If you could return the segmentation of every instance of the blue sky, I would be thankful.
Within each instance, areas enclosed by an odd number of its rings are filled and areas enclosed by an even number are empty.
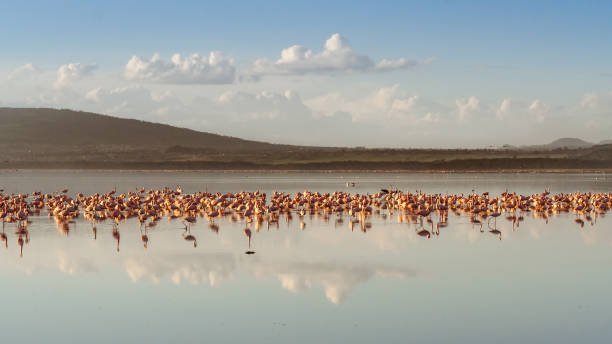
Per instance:
[[[290,138],[264,133],[256,135],[222,126],[218,118],[232,111],[231,121],[245,122],[247,118],[263,118],[255,114],[216,106],[214,114],[149,116],[155,109],[144,106],[107,106],[99,99],[94,103],[67,101],[99,88],[107,91],[138,88],[158,98],[162,94],[176,98],[185,112],[192,113],[197,99],[215,102],[225,93],[257,95],[267,92],[280,95],[288,91],[298,94],[314,122],[348,112],[354,125],[342,126],[358,136],[361,126],[376,121],[376,114],[357,114],[348,110],[366,107],[355,102],[397,85],[391,102],[417,96],[420,110],[409,114],[407,108],[388,115],[411,127],[426,116],[438,125],[427,128],[429,135],[441,135],[439,140],[392,141],[390,128],[382,128],[372,145],[455,145],[455,139],[466,145],[500,144],[501,138],[479,134],[449,139],[440,122],[478,120],[476,127],[488,131],[509,128],[497,111],[505,99],[509,99],[514,107],[506,112],[516,118],[531,111],[541,125],[561,121],[573,124],[565,127],[548,126],[553,132],[547,138],[570,135],[581,120],[600,130],[595,133],[587,128],[576,133],[582,136],[593,135],[596,140],[608,138],[604,129],[612,129],[608,109],[612,80],[612,26],[609,19],[612,3],[604,1],[515,1],[509,2],[472,1],[374,2],[338,1],[331,4],[325,1],[290,3],[283,1],[212,3],[185,1],[176,4],[165,1],[99,1],[32,1],[0,4],[0,60],[0,72],[10,79],[12,85],[0,85],[0,105],[69,107],[139,118],[260,139],[286,141]],[[147,69],[147,74],[126,77],[126,66],[133,56],[144,58],[134,62],[146,63],[156,52],[164,62],[178,52],[183,58],[196,53],[206,57],[212,51],[221,51],[231,66],[231,80],[198,75],[184,79],[150,74],[160,71]],[[337,61],[309,60],[292,67],[280,60],[282,50],[298,44],[316,55],[334,34],[340,34],[341,48],[350,47],[350,56],[366,57],[370,61],[360,65],[339,65]],[[273,118],[305,109],[278,108],[267,103],[262,111]],[[58,84],[61,65],[81,64],[70,69],[70,77]],[[466,116],[460,105],[471,97],[476,98],[467,109],[475,116]],[[390,69],[375,67],[382,60],[397,61]],[[35,73],[11,73],[29,63]],[[524,141],[527,137],[507,134],[504,141]],[[269,63],[256,73],[255,62],[265,58]],[[348,136],[327,144],[354,144]],[[298,143],[316,143],[302,137]],[[18,80],[21,74],[29,74],[26,81]],[[536,112],[535,100],[544,105]],[[334,98],[334,104],[322,100]],[[493,117],[499,119],[484,126]],[[32,94],[42,94],[38,101]],[[590,111],[593,117],[583,118]]]

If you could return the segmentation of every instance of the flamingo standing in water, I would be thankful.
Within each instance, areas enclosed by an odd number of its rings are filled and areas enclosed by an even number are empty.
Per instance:
[[[219,216],[220,215],[219,211],[215,210],[213,210],[207,214],[207,216],[210,222],[214,222],[214,218]]]
[[[472,226],[479,225],[482,233],[485,221],[491,234],[502,236],[496,225],[496,218],[503,215],[517,228],[524,219],[523,214],[529,212],[546,219],[556,213],[573,211],[576,215],[575,223],[583,227],[585,223],[595,224],[597,216],[607,213],[612,207],[612,194],[601,193],[597,194],[587,193],[561,194],[549,196],[547,192],[539,195],[525,196],[505,192],[499,197],[490,198],[488,193],[463,195],[429,195],[421,192],[407,193],[386,189],[374,195],[352,195],[347,192],[321,193],[305,191],[294,196],[275,192],[268,207],[265,194],[248,192],[221,194],[204,193],[186,194],[179,189],[164,188],[160,190],[149,190],[147,195],[142,195],[144,190],[140,189],[138,193],[115,195],[116,189],[106,194],[96,194],[86,197],[79,193],[74,200],[66,195],[67,189],[52,195],[40,195],[40,191],[32,194],[33,200],[27,201],[29,194],[0,195],[0,217],[3,222],[3,234],[5,222],[16,223],[22,244],[28,244],[29,236],[26,228],[30,214],[38,214],[46,206],[50,217],[54,217],[61,232],[67,233],[72,219],[79,217],[79,211],[84,210],[86,219],[91,221],[95,239],[97,235],[95,223],[111,219],[116,227],[113,232],[119,251],[119,224],[122,220],[137,216],[141,227],[141,240],[146,248],[148,244],[148,227],[152,226],[165,214],[171,219],[183,217],[185,227],[184,240],[196,242],[195,237],[190,234],[190,227],[200,217],[207,216],[210,221],[208,225],[211,230],[218,231],[217,218],[228,216],[232,222],[244,221],[254,224],[257,232],[264,221],[278,225],[279,217],[286,216],[288,227],[293,215],[299,216],[301,229],[305,228],[304,216],[310,213],[310,218],[322,216],[326,224],[332,214],[339,215],[333,226],[342,225],[342,215],[348,215],[350,228],[359,223],[363,232],[370,228],[369,216],[384,213],[392,214],[392,210],[398,211],[399,222],[408,219],[414,224],[419,236],[426,237],[440,234],[440,227],[446,227],[446,217],[449,212],[458,215],[467,214]],[[435,227],[432,214],[435,210],[440,215]],[[251,228],[244,232],[249,239],[250,250]],[[7,240],[5,234],[0,237],[6,244]],[[494,226],[489,225],[493,218]]]
[[[2,210],[1,212],[0,210],[0,218],[2,219],[3,229],[4,229],[5,220],[7,215],[8,214],[6,210]]]
[[[482,222],[473,216],[471,218],[470,216],[470,221],[472,224],[473,229],[474,227],[475,224],[480,226],[480,232],[483,232],[482,225],[483,227]]]
[[[190,230],[191,224],[192,224],[196,222],[197,220],[195,216],[188,216],[184,218],[184,222],[183,222]]]
[[[490,216],[494,219],[494,228],[497,228],[496,223],[496,218],[500,216],[502,214],[499,212],[492,212],[491,214],[490,212]],[[489,221],[490,223],[490,218]]]

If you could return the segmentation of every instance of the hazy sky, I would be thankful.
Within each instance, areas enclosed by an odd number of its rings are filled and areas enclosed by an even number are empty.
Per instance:
[[[211,132],[275,142],[323,145],[414,147],[445,147],[543,143],[559,137],[578,137],[595,142],[612,137],[612,1],[510,1],[506,3],[483,1],[362,2],[354,1],[256,2],[146,1],[71,1],[0,2],[0,105],[69,108],[166,123]]]

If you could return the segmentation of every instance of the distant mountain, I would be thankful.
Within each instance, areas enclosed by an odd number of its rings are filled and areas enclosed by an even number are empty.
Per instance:
[[[608,145],[612,144],[612,140],[603,140],[596,143],[589,142],[578,138],[561,138],[551,142],[547,144],[538,145],[522,146],[518,148],[525,150],[531,150],[542,151],[560,149],[585,149],[593,147],[599,145]]]
[[[531,150],[544,150],[567,149],[572,149],[589,148],[595,145],[594,143],[588,142],[584,140],[577,138],[561,138],[551,142],[547,144],[526,146],[520,148]]]
[[[0,144],[26,146],[34,145],[55,146],[84,146],[91,145],[104,146],[155,147],[169,147],[174,146],[203,148],[224,151],[263,149],[269,149],[281,146],[268,143],[247,140],[203,132],[161,124],[78,111],[41,108],[0,108]]]
[[[576,148],[587,148],[593,146],[593,143],[588,142],[578,138],[560,138],[546,145],[552,149],[563,148],[575,149]]]

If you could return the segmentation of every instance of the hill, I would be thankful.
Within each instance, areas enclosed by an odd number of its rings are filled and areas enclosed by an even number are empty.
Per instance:
[[[551,149],[567,148],[571,149],[580,148],[585,148],[592,147],[593,143],[588,142],[581,139],[575,138],[560,138],[550,143],[546,146]]]
[[[548,150],[563,149],[567,149],[588,148],[594,146],[594,143],[588,142],[584,140],[577,138],[561,138],[551,142],[547,144],[539,145],[526,146],[520,147],[524,149],[535,150]]]
[[[577,138],[561,138],[551,142],[547,144],[540,145],[524,146],[520,148],[531,150],[545,150],[568,149],[574,149],[589,148],[598,145],[607,145],[612,144],[612,140],[603,140],[597,143],[593,143]]]
[[[270,149],[276,146],[268,143],[244,140],[237,138],[202,132],[161,124],[78,111],[41,108],[0,108],[0,144],[83,146],[96,145],[138,147],[162,147],[170,145],[179,145],[187,147],[196,147],[220,150],[234,150]]]
[[[381,170],[444,171],[557,170],[612,169],[612,145],[594,145],[582,140],[565,138],[546,145],[529,148],[506,146],[502,149],[380,149],[333,147],[317,147],[282,145],[241,139],[161,124],[70,110],[13,108],[0,108],[0,169],[46,169],[168,169],[277,170]]]

